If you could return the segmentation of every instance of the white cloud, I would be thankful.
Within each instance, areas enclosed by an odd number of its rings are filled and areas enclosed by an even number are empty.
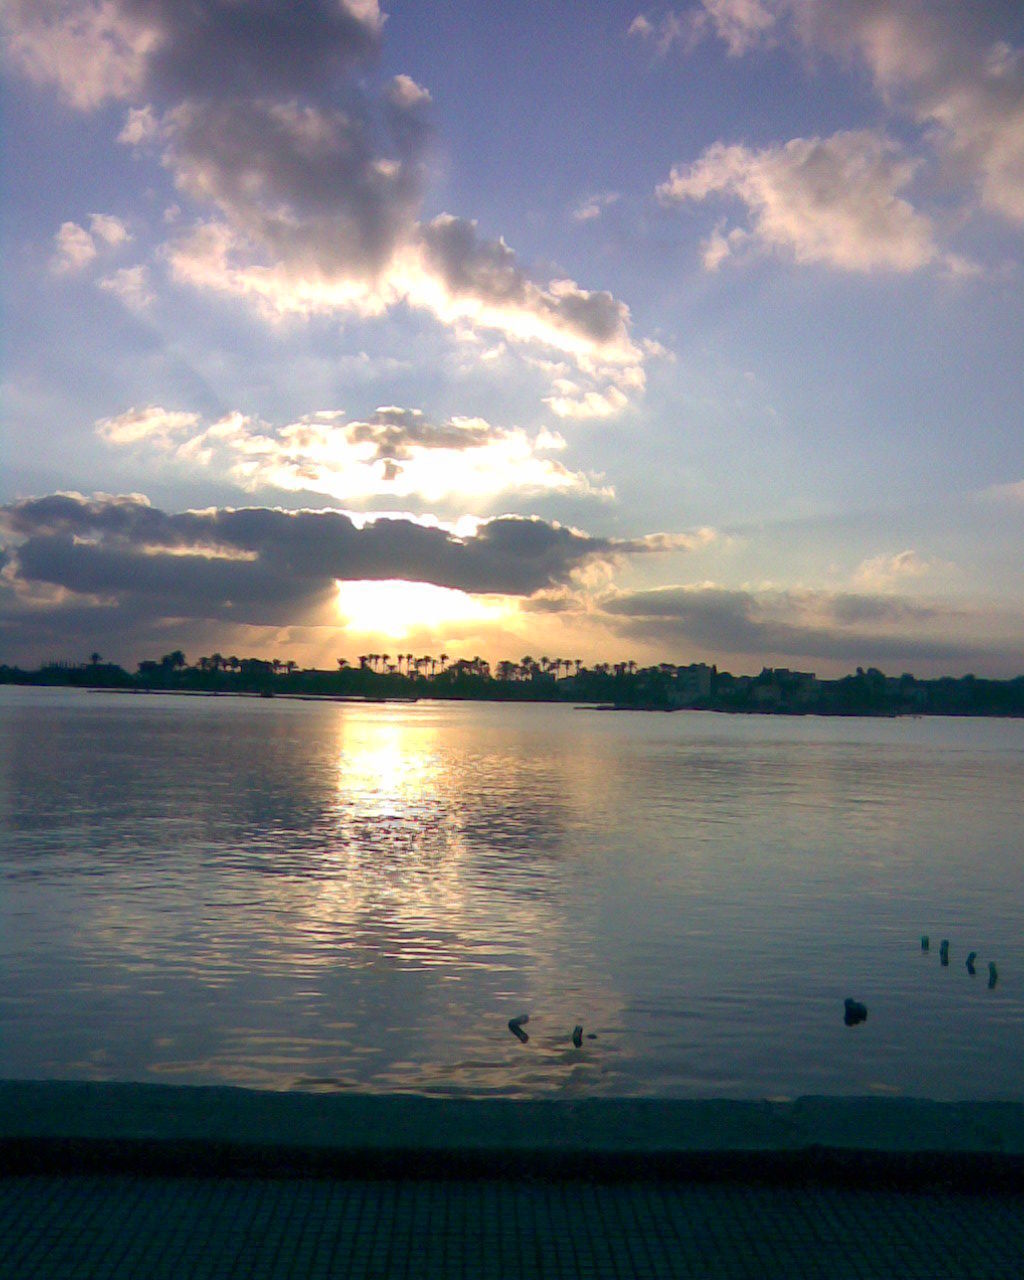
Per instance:
[[[97,257],[97,249],[93,238],[87,230],[72,221],[65,221],[54,237],[56,251],[51,261],[52,269],[59,274],[77,274]]]
[[[123,145],[137,147],[152,144],[160,139],[161,126],[152,106],[148,104],[141,108],[130,108],[124,124],[116,140]]]
[[[983,491],[982,496],[1000,502],[1020,503],[1024,504],[1024,479],[1019,481],[992,485]]]
[[[959,161],[972,173],[983,205],[1013,221],[1024,222],[1024,72],[1018,51],[1001,41],[992,46],[974,28],[973,23],[952,21],[941,10],[915,5],[895,5],[888,13],[858,12],[848,6],[837,7],[835,23],[827,24],[800,9],[800,29],[805,39],[842,52],[855,52],[865,60],[879,91],[897,106],[905,106],[919,123],[934,126],[933,141],[942,153]]]
[[[676,45],[681,45],[685,52],[691,52],[705,36],[707,25],[707,15],[698,9],[678,13],[670,10],[653,22],[645,13],[638,14],[632,21],[626,33],[630,36],[652,43],[658,56],[663,58]]]
[[[669,10],[654,22],[644,14],[636,15],[628,30],[628,34],[652,42],[660,56],[664,56],[675,46],[681,46],[684,52],[689,53],[708,35],[715,34],[725,43],[731,56],[739,57],[770,38],[777,21],[771,5],[759,0],[702,0],[702,7],[681,11]]]
[[[556,381],[553,388],[555,394],[543,398],[545,402],[558,417],[580,421],[605,418],[618,413],[628,405],[628,397],[616,386],[609,387],[604,391],[584,390],[571,380],[561,379]]]
[[[410,77],[404,74],[399,74],[393,78],[388,88],[389,99],[396,105],[404,109],[419,107],[430,103],[432,99],[428,90],[418,84]]]
[[[930,563],[922,559],[914,549],[907,549],[892,555],[881,555],[866,559],[858,566],[853,575],[854,585],[869,590],[883,590],[911,578],[917,578],[927,574],[932,567]]]
[[[125,223],[114,215],[94,213],[90,216],[90,230],[94,240],[100,240],[110,247],[115,248],[130,241],[131,236]]]
[[[764,41],[774,29],[777,16],[760,0],[703,0],[703,4],[718,37],[726,43],[728,51],[734,57],[741,56]]]
[[[705,247],[704,264],[712,270],[746,244],[785,251],[800,263],[822,263],[849,271],[912,271],[940,261],[953,265],[937,248],[932,223],[899,194],[910,184],[918,165],[893,142],[873,129],[838,133],[827,138],[794,139],[784,145],[757,150],[740,145],[712,144],[693,165],[673,168],[669,180],[657,188],[661,201],[671,204],[723,196],[736,198],[747,206],[748,225],[726,232],[719,226]]]
[[[97,433],[109,443],[117,445],[131,445],[147,441],[169,448],[175,439],[196,426],[198,422],[198,415],[194,413],[167,410],[160,406],[152,405],[139,408],[133,407],[117,416],[100,420],[96,425]]]
[[[155,296],[151,286],[148,268],[140,264],[132,267],[121,268],[109,276],[103,277],[98,281],[99,287],[117,296],[131,311],[144,311],[154,302]]]
[[[57,274],[77,274],[94,261],[100,252],[117,249],[132,238],[124,221],[113,215],[94,213],[90,217],[90,226],[89,230],[72,221],[64,221],[54,238],[56,251],[51,261],[51,267]]]
[[[993,16],[985,5],[939,4],[916,0],[703,0],[703,8],[683,15],[690,28],[706,29],[708,21],[733,54],[740,54],[776,37],[785,24],[799,42],[813,50],[824,50],[842,60],[860,60],[871,75],[876,91],[889,108],[907,115],[929,131],[924,139],[950,167],[973,183],[982,206],[1014,223],[1024,223],[1024,52],[1003,40],[992,41],[984,23]],[[655,39],[660,31],[649,23],[637,32]]]
[[[573,220],[580,222],[592,221],[598,219],[606,209],[618,202],[621,197],[621,193],[614,191],[606,191],[593,194],[585,198],[572,213]]]
[[[632,21],[628,30],[628,35],[644,38],[650,37],[653,33],[655,29],[653,24],[647,16],[643,14],[638,14]]]
[[[349,420],[339,411],[316,412],[278,429],[235,411],[202,429],[196,414],[173,413],[152,405],[96,424],[99,435],[114,445],[148,445],[186,464],[216,469],[248,491],[273,490],[322,494],[340,501],[363,501],[375,497],[407,498],[413,495],[434,503],[455,497],[483,501],[504,493],[570,492],[609,497],[613,492],[548,456],[566,448],[564,438],[547,430],[532,436],[520,428],[498,428],[480,418],[457,417],[435,424],[418,411],[386,405],[364,420]]]
[[[197,225],[169,246],[167,257],[173,276],[183,284],[249,299],[269,318],[339,313],[371,317],[403,304],[430,315],[455,332],[469,336],[484,332],[497,333],[506,343],[551,348],[573,361],[578,375],[592,383],[586,390],[614,398],[611,387],[642,389],[644,351],[631,340],[629,309],[607,292],[586,290],[571,280],[553,280],[541,285],[530,279],[507,244],[480,239],[473,224],[446,214],[428,224],[410,226],[409,236],[374,273],[357,260],[336,262],[310,245],[308,252],[276,256],[258,237],[248,236],[222,220]],[[481,360],[494,349],[482,349]]]
[[[139,90],[143,82],[147,61],[160,42],[159,31],[141,15],[115,0],[94,0],[90,3],[68,4],[55,0],[8,0],[4,16],[10,54],[33,83],[54,83],[69,103],[80,110],[93,110],[109,99],[127,99]]]

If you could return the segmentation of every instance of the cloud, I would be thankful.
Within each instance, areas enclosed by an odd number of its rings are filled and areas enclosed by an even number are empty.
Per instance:
[[[777,591],[730,590],[712,585],[668,587],[611,595],[599,601],[601,609],[624,635],[684,651],[699,647],[705,652],[751,656],[763,661],[837,660],[851,666],[917,659],[967,661],[990,651],[978,638],[977,618],[949,606],[913,601],[895,596],[803,590]]]
[[[1024,51],[992,35],[991,27],[999,24],[1002,7],[921,0],[703,0],[703,6],[653,23],[646,19],[630,28],[636,34],[658,42],[663,51],[679,42],[688,52],[701,37],[713,31],[736,56],[787,35],[812,53],[824,52],[845,63],[857,62],[866,68],[881,99],[888,108],[913,120],[926,131],[923,141],[950,169],[973,185],[981,206],[1013,223],[1024,224]]]
[[[147,440],[168,447],[173,438],[198,424],[198,415],[194,413],[168,411],[159,406],[147,406],[140,409],[132,408],[118,416],[100,420],[96,425],[98,434],[110,443],[117,445],[131,445]]]
[[[378,49],[383,19],[375,0],[305,0],[300,4],[282,4],[274,0],[188,0],[7,0],[4,9],[8,54],[34,83],[55,85],[65,99],[78,110],[93,110],[110,100],[131,102],[148,93],[178,96],[227,96],[258,83],[266,94],[290,93],[332,83],[343,69],[372,57]]]
[[[669,11],[654,20],[641,12],[632,21],[626,33],[631,37],[652,43],[658,56],[663,58],[677,44],[686,52],[691,52],[701,41],[707,32],[707,15],[698,9],[681,12]]]
[[[993,485],[984,490],[981,495],[984,498],[1002,503],[1024,504],[1024,479],[1018,481]]]
[[[621,197],[621,193],[614,191],[604,191],[589,196],[579,204],[572,214],[573,220],[579,222],[585,222],[598,219],[606,209],[618,202]]]
[[[604,391],[582,388],[570,379],[557,379],[553,387],[554,394],[544,397],[544,401],[558,417],[572,419],[579,421],[609,417],[619,412],[629,404],[628,397],[615,385]]]
[[[251,299],[269,316],[328,314],[337,311],[373,316],[402,304],[428,313],[449,327],[496,332],[508,341],[551,348],[572,359],[581,373],[613,385],[641,369],[645,353],[632,341],[629,307],[606,291],[587,290],[568,278],[534,282],[505,241],[482,238],[474,222],[445,213],[423,224],[410,217],[418,198],[418,184],[404,179],[402,163],[382,165],[367,155],[364,171],[368,181],[339,188],[336,204],[308,211],[308,191],[303,189],[304,210],[273,182],[273,172],[258,165],[258,149],[238,149],[253,170],[244,176],[244,198],[237,198],[210,155],[178,182],[194,196],[213,194],[227,218],[198,224],[170,246],[168,256],[173,275],[182,283]]]
[[[82,227],[71,221],[64,221],[54,238],[56,251],[51,262],[52,269],[58,274],[77,274],[92,262],[98,253],[92,235]]]
[[[236,100],[225,102],[184,102],[167,113],[160,124],[164,162],[173,172],[177,188],[198,202],[216,205],[236,253],[280,264],[273,287],[264,292],[264,302],[282,311],[307,309],[307,299],[288,295],[287,281],[352,279],[372,292],[375,278],[407,236],[419,204],[422,172],[413,139],[394,125],[394,116],[416,108],[416,102],[376,118],[368,103],[362,111],[329,110],[291,102]],[[231,289],[231,276],[224,276],[222,287]]]
[[[776,17],[771,8],[760,0],[703,0],[704,8],[717,35],[726,45],[730,55],[738,57],[770,38],[776,24]]]
[[[131,240],[131,236],[125,223],[114,215],[94,213],[90,219],[90,230],[94,239],[103,241],[107,245],[111,247],[117,247]]]
[[[434,304],[443,318],[473,319],[486,328],[496,328],[512,338],[540,342],[573,355],[614,364],[636,365],[643,357],[629,336],[629,308],[606,291],[588,291],[569,279],[555,279],[542,286],[532,282],[505,241],[482,240],[474,223],[445,213],[419,229],[421,280],[410,289],[411,297],[427,305],[431,290],[441,283],[445,295]]]
[[[155,294],[152,290],[148,268],[142,264],[131,267],[121,268],[109,276],[102,277],[98,282],[100,288],[114,294],[132,311],[144,311],[155,301]]]
[[[1024,223],[1024,66],[1020,50],[987,34],[986,19],[998,16],[998,7],[925,3],[921,0],[897,0],[889,3],[831,0],[819,4],[790,0],[794,29],[804,43],[842,57],[859,59],[866,65],[882,98],[930,130],[929,140],[943,157],[956,162],[973,181],[983,206],[1013,222]]]
[[[404,110],[422,106],[432,101],[429,91],[415,82],[412,78],[404,74],[399,74],[393,78],[388,89],[388,96],[392,103]]]
[[[337,583],[401,580],[430,584],[476,595],[528,596],[569,582],[591,564],[664,551],[660,539],[601,539],[549,521],[513,516],[464,523],[460,531],[403,517],[362,520],[336,510],[285,511],[271,508],[225,508],[169,513],[154,507],[141,495],[83,495],[66,492],[0,506],[3,570],[0,582],[0,627],[8,653],[47,643],[67,650],[77,636],[106,634],[122,651],[142,635],[203,633],[207,624],[242,626],[338,623]]]
[[[731,56],[738,57],[770,39],[777,20],[770,4],[766,5],[762,0],[703,0],[703,7],[678,12],[669,10],[653,22],[644,14],[637,15],[628,29],[628,34],[653,42],[659,55],[664,56],[674,45],[681,45],[685,52],[690,52],[707,36],[715,34],[725,43]]]
[[[834,134],[827,138],[796,138],[784,145],[757,150],[740,145],[713,144],[693,165],[672,168],[670,178],[656,189],[659,197],[666,205],[705,200],[713,196],[733,197],[747,206],[748,224],[724,234],[720,227],[705,247],[705,266],[712,270],[746,245],[789,253],[798,263],[823,263],[846,271],[866,272],[882,269],[901,272],[914,271],[938,261],[951,262],[939,253],[931,222],[898,194],[910,184],[918,165],[892,141],[873,129]]]
[[[866,559],[858,566],[853,575],[854,583],[866,589],[883,589],[907,579],[920,577],[928,573],[932,565],[921,558],[915,550],[907,549],[893,555],[881,555]]]
[[[72,221],[64,221],[54,238],[56,251],[50,265],[57,274],[77,274],[94,261],[102,250],[116,249],[131,239],[128,229],[123,221],[112,215],[95,213],[91,215],[89,231]]]
[[[97,422],[97,433],[109,443],[122,446],[149,446],[187,465],[215,468],[250,492],[267,489],[322,494],[343,502],[382,496],[404,498],[414,495],[431,502],[454,498],[476,501],[493,499],[497,494],[559,492],[611,496],[613,492],[545,455],[565,449],[565,440],[548,430],[532,436],[520,428],[500,428],[480,418],[457,417],[434,423],[419,410],[384,406],[364,420],[348,420],[341,411],[320,411],[278,429],[235,411],[204,427],[194,413],[172,413],[154,405]]]
[[[202,213],[166,246],[164,254],[177,283],[246,299],[268,318],[334,313],[373,316],[403,305],[428,314],[455,332],[493,331],[512,342],[550,347],[572,359],[591,391],[639,389],[644,352],[631,341],[629,308],[605,291],[587,289],[568,278],[535,280],[504,240],[483,237],[472,220],[447,214],[425,221],[422,212],[429,130],[430,92],[402,73],[376,89],[366,73],[379,48],[383,19],[373,0],[312,0],[296,6],[273,0],[192,0],[14,0],[7,13],[9,52],[23,72],[38,81],[54,83],[77,108],[92,110],[111,97],[129,105],[119,139],[138,153],[155,148],[179,189]]]

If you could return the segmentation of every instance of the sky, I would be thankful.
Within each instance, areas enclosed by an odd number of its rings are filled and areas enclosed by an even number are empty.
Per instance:
[[[191,659],[216,651],[329,667],[366,653],[691,663],[755,674],[765,664],[838,675],[861,665],[920,675],[1024,675],[1024,9],[1017,0],[718,0],[682,5],[302,0],[2,0],[3,76],[0,662],[86,661],[92,651],[127,665],[181,647]]]

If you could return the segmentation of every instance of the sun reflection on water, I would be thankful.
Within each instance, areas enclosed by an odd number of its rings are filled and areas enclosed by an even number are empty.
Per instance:
[[[956,1094],[960,1078],[996,1097],[1018,1087],[1021,1056],[1018,934],[1020,727],[1003,726],[1011,750],[964,753],[961,726],[768,724],[709,717],[593,717],[554,707],[134,700],[82,696],[62,719],[8,713],[0,804],[0,950],[12,979],[0,1010],[9,1021],[0,1056],[6,1074],[245,1083],[266,1087],[525,1095],[559,1092],[790,1093],[894,1087]],[[915,943],[925,925],[999,958],[1001,983],[994,993],[922,960]],[[848,988],[870,999],[869,1035],[852,1039],[833,1012]],[[529,1012],[527,1045],[508,1032],[508,1018]],[[577,1021],[600,1036],[574,1049],[569,1034]],[[956,1055],[956,1080],[942,1073]]]

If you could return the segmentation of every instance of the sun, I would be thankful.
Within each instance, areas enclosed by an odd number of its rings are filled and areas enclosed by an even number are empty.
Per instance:
[[[426,583],[391,579],[381,580],[337,581],[337,608],[349,630],[399,640],[413,633],[474,624],[494,624],[508,620],[514,609],[503,597],[481,598],[459,590]]]

